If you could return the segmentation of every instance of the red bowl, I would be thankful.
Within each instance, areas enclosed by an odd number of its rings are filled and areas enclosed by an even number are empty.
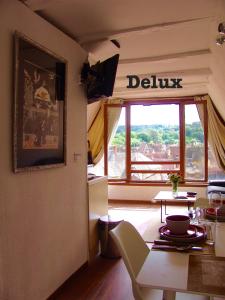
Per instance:
[[[171,215],[167,217],[166,218],[166,222],[167,226],[172,234],[179,235],[186,234],[190,224],[190,217],[183,215]]]

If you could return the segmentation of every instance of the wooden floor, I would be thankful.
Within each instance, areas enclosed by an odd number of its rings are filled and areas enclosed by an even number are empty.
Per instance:
[[[129,276],[121,259],[109,259],[99,256],[88,268],[83,270],[72,276],[68,282],[60,289],[58,293],[49,298],[49,300],[115,300],[134,300],[132,293],[131,284]]]
[[[132,293],[131,282],[128,274],[122,259],[109,259],[99,256],[91,265],[75,274],[59,289],[57,293],[51,296],[48,300],[126,300],[134,300]],[[113,213],[115,215],[122,216],[140,230],[141,232],[142,224],[150,213],[160,215],[160,210],[159,205],[139,204],[113,204],[111,203],[109,207],[109,213]]]

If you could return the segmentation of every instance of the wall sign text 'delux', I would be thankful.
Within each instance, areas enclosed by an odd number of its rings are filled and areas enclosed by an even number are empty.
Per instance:
[[[127,88],[129,88],[134,89],[139,87],[140,86],[145,89],[149,89],[150,88],[155,89],[159,88],[161,89],[170,88],[168,89],[175,88],[183,88],[182,84],[181,86],[182,79],[180,78],[157,78],[156,75],[152,75],[147,78],[140,79],[137,75],[129,75],[125,76],[128,78],[128,83]]]

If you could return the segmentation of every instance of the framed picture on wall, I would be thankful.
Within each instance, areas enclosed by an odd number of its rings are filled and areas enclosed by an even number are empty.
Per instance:
[[[66,61],[45,48],[34,42],[20,33],[15,32],[15,70],[14,103],[13,150],[14,172],[39,169],[62,166],[66,164],[66,73]]]

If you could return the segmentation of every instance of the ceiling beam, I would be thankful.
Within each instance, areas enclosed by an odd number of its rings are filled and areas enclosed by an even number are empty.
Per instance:
[[[82,37],[78,38],[79,43],[82,45],[89,42],[98,42],[105,39],[118,39],[131,36],[143,34],[148,34],[152,32],[166,30],[171,29],[178,26],[182,26],[187,24],[189,23],[207,21],[211,19],[212,18],[208,16],[200,18],[188,19],[180,21],[170,22],[144,26],[136,27],[120,30],[108,32],[102,32],[94,34],[88,34]]]
[[[211,50],[209,49],[202,49],[200,50],[190,51],[186,52],[169,54],[165,55],[149,57],[145,57],[126,59],[120,59],[119,62],[120,65],[128,64],[143,63],[151,62],[152,63],[157,63],[162,61],[173,60],[181,59],[190,57],[197,56],[209,55],[211,54]]]
[[[18,0],[24,3],[27,6],[34,11],[37,11],[42,10],[46,8],[55,5],[53,6],[60,4],[72,3],[75,1],[73,0]]]

